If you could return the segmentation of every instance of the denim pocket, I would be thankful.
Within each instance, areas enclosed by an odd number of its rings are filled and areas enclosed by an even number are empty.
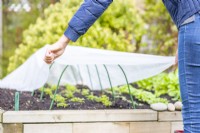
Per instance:
[[[190,17],[184,21],[181,25],[183,25],[191,23],[195,21],[195,15],[194,15]]]

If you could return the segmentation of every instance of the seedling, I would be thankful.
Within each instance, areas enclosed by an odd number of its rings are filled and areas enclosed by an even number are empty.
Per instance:
[[[69,106],[68,104],[64,103],[57,103],[57,107],[61,107],[65,108]]]
[[[71,102],[84,103],[86,101],[82,98],[75,97],[70,100]]]
[[[54,100],[59,103],[65,103],[65,98],[58,94],[57,93]]]
[[[87,89],[82,89],[81,95],[82,94],[84,96],[88,96],[90,93],[91,92]]]
[[[105,106],[107,107],[112,105],[112,102],[108,99],[110,98],[105,95],[102,95],[100,98],[100,102]]]

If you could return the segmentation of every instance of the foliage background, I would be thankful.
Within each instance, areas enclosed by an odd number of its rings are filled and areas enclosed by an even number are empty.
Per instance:
[[[173,24],[170,17],[165,8],[160,0],[146,0],[140,1],[139,6],[137,1],[131,0],[115,0],[109,8],[89,30],[88,32],[75,43],[71,45],[79,45],[89,47],[117,50],[119,51],[138,52],[151,54],[168,55],[174,55],[176,50],[177,34],[176,28]],[[67,26],[67,24],[82,2],[84,0],[75,0],[71,1],[65,0],[61,0],[61,3],[56,3],[56,1],[51,1],[45,0],[41,1],[31,1],[33,10],[27,13],[23,11],[17,12],[6,13],[6,7],[4,10],[4,56],[3,58],[4,62],[3,66],[4,76],[13,70],[21,64],[35,51],[46,44],[54,43],[63,33]],[[7,3],[8,7],[14,1],[10,1],[11,3]],[[41,5],[38,11],[38,4]],[[9,63],[7,62],[10,56]],[[4,7],[6,4],[4,0]]]
[[[9,57],[13,55],[15,50],[19,45],[22,41],[22,35],[23,31],[29,27],[29,25],[35,23],[36,20],[38,16],[39,16],[43,17],[44,13],[44,9],[48,7],[51,4],[53,4],[59,1],[60,0],[28,0],[3,0],[3,46],[3,61],[4,62],[0,63],[0,67],[3,67],[3,75],[4,77],[7,73],[7,69],[9,61]],[[12,7],[16,6],[14,7],[17,9],[17,7],[25,5],[27,2],[31,9],[30,11],[27,11],[21,7],[20,10],[18,7],[18,10],[13,9],[12,11],[11,8]]]

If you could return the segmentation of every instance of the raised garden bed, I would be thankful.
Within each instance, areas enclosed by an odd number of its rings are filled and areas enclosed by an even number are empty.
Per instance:
[[[170,96],[166,94],[159,97],[154,96],[153,92],[145,91],[133,88],[134,94],[138,95],[131,95],[135,106],[133,107],[132,101],[127,88],[115,88],[113,96],[112,90],[100,91],[91,91],[88,87],[79,85],[75,87],[68,85],[66,86],[60,86],[54,98],[54,93],[56,89],[56,86],[49,87],[47,86],[43,89],[36,90],[34,93],[30,92],[19,92],[19,110],[49,110],[53,97],[55,102],[52,105],[52,110],[86,110],[109,109],[150,109],[149,103],[152,102],[174,102]],[[0,108],[3,110],[15,110],[15,96],[16,90],[6,89],[0,89]],[[42,97],[42,90],[44,90],[44,94]]]
[[[133,110],[127,109],[129,110],[82,110],[52,111],[8,111],[0,113],[0,133],[81,133],[85,132],[90,133],[174,133],[173,130],[183,129],[181,113],[180,111],[172,112],[164,111],[166,112],[160,112],[154,111],[147,109],[137,109]]]
[[[102,91],[92,91],[85,86],[75,86],[77,87],[66,85],[68,86],[60,86],[57,91],[56,95],[54,95],[56,88],[55,86],[46,86],[34,92],[19,92],[19,111],[15,111],[15,96],[16,90],[6,89],[0,89],[0,108],[6,111],[0,111],[0,133],[34,133],[38,132],[43,133],[81,133],[85,132],[90,133],[158,133],[172,133],[176,130],[183,129],[181,111],[169,112],[170,111],[159,112],[151,110],[149,104],[151,102],[175,102],[171,96],[165,94],[158,97],[155,96],[153,91],[147,91],[138,89],[136,85],[132,85],[131,92],[132,97],[135,104],[135,108],[133,108],[130,96],[126,87],[113,88],[114,92],[110,89]],[[55,101],[50,111],[48,111],[53,99]],[[44,94],[41,100],[41,95],[44,89]],[[68,106],[58,106],[60,104]]]

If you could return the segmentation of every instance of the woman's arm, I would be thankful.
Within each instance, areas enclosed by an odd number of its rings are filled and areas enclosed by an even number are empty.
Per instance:
[[[52,45],[50,45],[46,53],[44,60],[46,63],[50,64],[57,58],[62,55],[68,43],[71,41],[75,42],[80,36],[85,34],[87,31],[93,24],[103,13],[108,7],[112,2],[114,0],[84,0],[84,3],[83,3],[75,14],[70,21],[68,25],[68,27],[64,33],[64,34],[57,42]]]
[[[102,14],[112,2],[112,0],[85,0],[85,1],[78,10],[75,14],[71,20],[68,25],[68,27],[65,32],[64,35],[70,39],[70,40],[75,41],[82,35],[86,33],[86,32],[90,27]]]

